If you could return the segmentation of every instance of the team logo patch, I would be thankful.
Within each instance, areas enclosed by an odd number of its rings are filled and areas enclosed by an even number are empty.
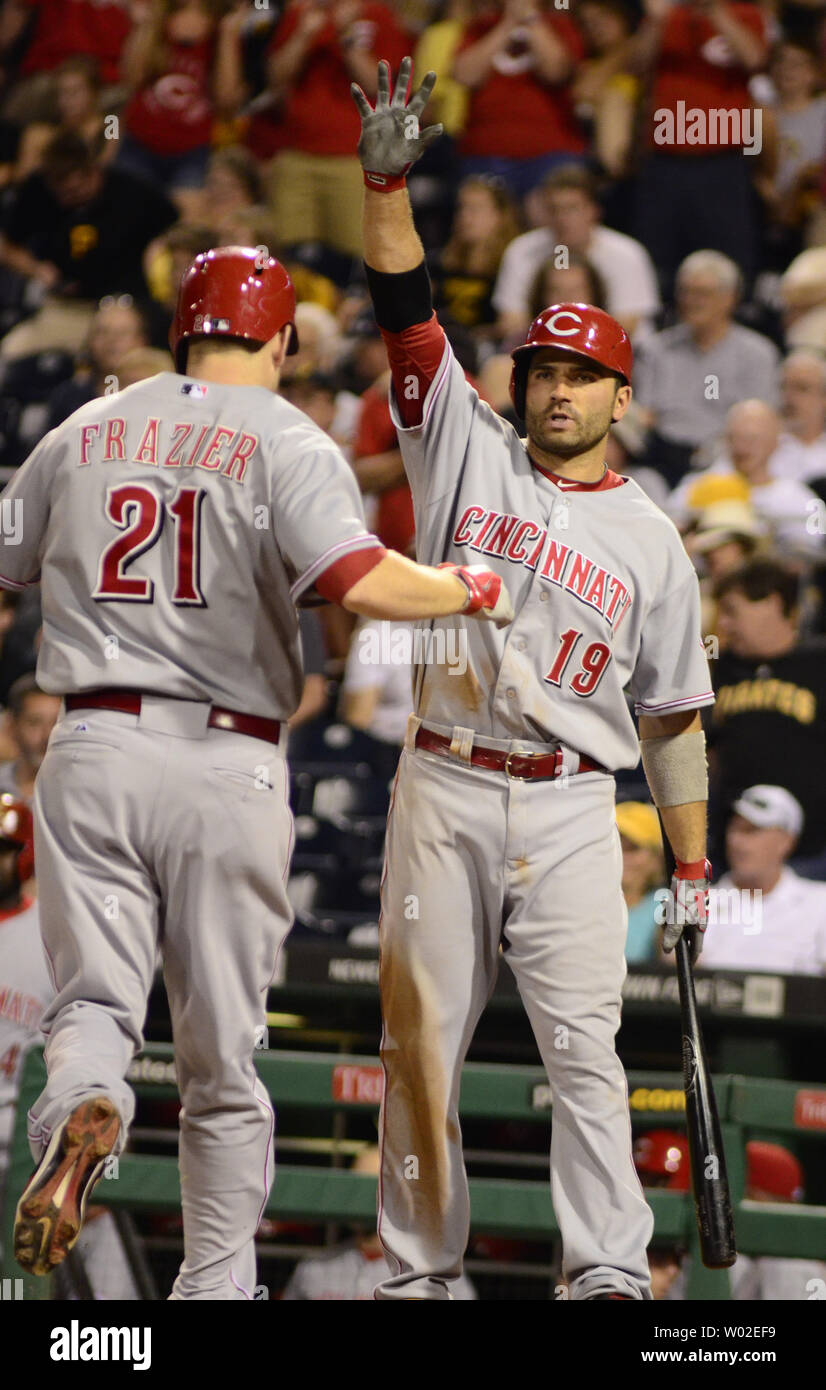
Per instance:
[[[582,324],[582,318],[571,310],[558,310],[545,320],[544,326],[551,332],[558,336],[571,336],[577,333]],[[575,326],[571,327],[562,327],[560,323],[564,320],[572,321]]]
[[[194,382],[184,382],[180,388],[181,394],[197,399],[202,399],[207,395],[208,387],[200,383]]]

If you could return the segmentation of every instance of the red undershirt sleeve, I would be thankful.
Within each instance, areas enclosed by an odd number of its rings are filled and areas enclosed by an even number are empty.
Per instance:
[[[405,427],[410,428],[422,423],[424,401],[428,390],[436,375],[444,354],[446,342],[445,334],[434,312],[427,322],[414,325],[399,332],[381,331],[387,350],[398,410]]]
[[[340,603],[350,589],[385,557],[387,550],[378,543],[374,546],[351,551],[332,563],[315,581],[315,588],[322,598],[332,602]]]

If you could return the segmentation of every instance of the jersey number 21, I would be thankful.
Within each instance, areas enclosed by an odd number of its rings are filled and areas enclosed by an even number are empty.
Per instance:
[[[97,581],[92,597],[99,602],[153,603],[154,599],[154,582],[148,578],[125,573],[135,560],[155,545],[160,536],[168,513],[175,528],[175,583],[170,599],[177,606],[207,607],[200,585],[200,567],[202,510],[207,490],[200,488],[180,487],[171,503],[165,503],[150,486],[138,484],[125,484],[108,489],[105,506],[106,515],[122,532],[104,551],[99,562]]]

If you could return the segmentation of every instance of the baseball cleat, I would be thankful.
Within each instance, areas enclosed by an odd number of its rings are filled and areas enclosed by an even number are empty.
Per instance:
[[[101,1095],[82,1101],[54,1132],[44,1155],[17,1204],[14,1231],[14,1255],[23,1269],[36,1275],[47,1275],[61,1262],[76,1242],[82,1226],[90,1193],[117,1141],[121,1126],[120,1116],[110,1097]]]

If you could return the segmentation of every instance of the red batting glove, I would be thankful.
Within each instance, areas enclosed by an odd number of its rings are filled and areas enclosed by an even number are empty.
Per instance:
[[[514,619],[514,611],[509,594],[500,576],[483,566],[458,566],[447,561],[437,567],[448,569],[462,581],[468,590],[468,599],[461,611],[469,615],[492,621],[500,628],[509,624]]]

